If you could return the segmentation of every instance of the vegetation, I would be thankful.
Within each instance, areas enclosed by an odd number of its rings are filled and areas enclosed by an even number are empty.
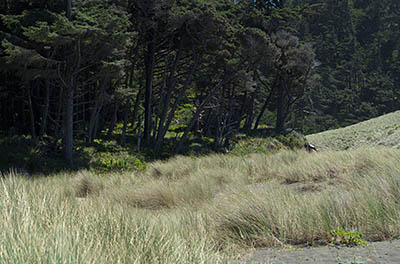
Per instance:
[[[261,126],[273,127],[262,137],[284,134],[288,127],[306,134],[358,122],[398,109],[399,59],[399,6],[395,0],[371,1],[350,0],[341,2],[312,0],[302,1],[236,1],[228,0],[130,1],[89,0],[81,1],[39,0],[17,1],[2,1],[0,8],[0,136],[26,135],[51,149],[62,150],[62,157],[73,167],[84,141],[91,145],[96,140],[116,140],[124,149],[130,136],[136,138],[134,149],[138,151],[151,152],[153,157],[165,157],[164,153],[185,153],[191,137],[212,139],[212,150],[231,149],[232,139],[239,133],[250,134]],[[174,134],[176,141],[167,140]]]
[[[400,143],[399,106],[400,3],[394,0],[297,1],[293,0],[254,1],[250,0],[66,0],[7,0],[0,2],[0,227],[0,259],[6,263],[228,263],[255,247],[288,247],[299,244],[314,245],[340,244],[350,246],[363,245],[368,241],[400,238],[400,164]],[[310,141],[321,151],[310,153],[303,149]],[[340,128],[306,136],[302,135],[333,128]],[[371,120],[341,128],[366,119]]]
[[[398,109],[399,43],[399,7],[397,1],[323,1],[317,0],[297,1],[291,0],[249,1],[245,0],[191,1],[183,0],[121,1],[99,0],[72,1],[11,0],[0,3],[0,134],[4,136],[26,135],[50,145],[58,144],[66,161],[73,165],[82,142],[92,143],[97,139],[115,139],[124,148],[129,136],[136,138],[136,151],[153,152],[153,156],[163,157],[165,152],[184,153],[191,136],[212,138],[213,150],[231,149],[231,140],[238,133],[250,133],[262,126],[267,126],[280,135],[290,128],[306,134],[350,124],[375,117]],[[177,139],[172,143],[168,138],[173,134]]]
[[[173,152],[181,153],[191,134],[213,138],[214,149],[229,148],[231,136],[241,129],[249,130],[258,126],[269,100],[256,121],[257,96],[262,93],[278,99],[276,110],[276,131],[282,132],[293,104],[302,96],[314,73],[315,56],[310,45],[304,44],[292,33],[283,29],[292,25],[301,12],[294,7],[286,16],[283,5],[278,6],[272,2],[261,5],[246,1],[234,2],[226,0],[216,1],[112,1],[104,0],[70,1],[64,6],[63,1],[44,1],[33,0],[25,2],[7,0],[1,9],[0,24],[0,80],[5,84],[0,86],[2,104],[0,119],[2,133],[12,136],[16,134],[29,134],[33,138],[43,139],[46,134],[53,143],[60,140],[65,160],[73,165],[78,140],[91,143],[105,135],[113,137],[117,123],[123,124],[117,141],[125,148],[128,133],[138,138],[137,149],[141,150],[143,146],[158,155],[163,151],[168,132],[180,130]],[[279,21],[280,26],[271,30],[273,16]],[[252,15],[259,17],[260,21],[251,23]]]
[[[366,242],[368,241],[362,240],[362,234],[359,232],[348,232],[340,228],[337,229],[331,232],[331,234],[333,237],[332,243],[335,244],[339,245],[343,244],[347,246],[355,246],[359,245],[364,246],[368,243]]]
[[[14,136],[12,137],[0,138],[0,147],[3,151],[0,154],[0,171],[6,171],[12,168],[25,170],[31,173],[39,173],[48,175],[60,171],[77,171],[83,169],[87,169],[97,173],[104,174],[120,171],[141,171],[146,168],[147,163],[161,158],[165,160],[174,156],[173,148],[176,142],[175,138],[170,137],[166,139],[165,144],[167,148],[156,156],[150,149],[145,149],[140,153],[136,152],[137,146],[137,138],[129,136],[127,136],[126,146],[122,147],[116,140],[106,139],[95,139],[93,143],[89,144],[83,141],[76,141],[76,154],[74,160],[74,165],[70,166],[63,158],[61,147],[57,144],[49,144],[44,140],[33,139],[29,136]],[[274,153],[282,149],[301,149],[306,141],[305,137],[295,132],[292,132],[285,136],[267,137],[263,138],[238,134],[232,140],[233,149],[226,149],[227,152],[237,155],[243,155],[251,153]],[[215,150],[212,139],[205,137],[201,138],[191,137],[181,150],[185,155],[194,156],[200,156],[215,153],[220,153],[220,151]]]
[[[338,259],[338,264],[365,264],[365,262],[361,261],[357,260],[359,259],[354,258],[353,260],[349,261],[344,261],[339,258]]]
[[[370,119],[370,120],[346,127],[319,133],[307,136],[307,140],[311,142],[321,149],[333,149],[340,150],[351,149],[363,146],[389,146],[399,148],[400,144],[400,133],[398,121],[400,117],[400,112],[398,111],[393,113],[381,116],[377,118]]]
[[[34,177],[30,179],[12,172],[4,174],[1,183],[1,241],[0,254],[4,263],[22,263],[27,260],[33,263],[40,263],[44,260],[77,263],[163,263],[177,262],[184,263],[223,263],[239,256],[249,248],[264,246],[282,246],[300,244],[328,244],[337,239],[348,239],[349,244],[361,242],[361,237],[367,241],[392,239],[400,236],[399,179],[400,170],[399,149],[382,147],[378,148],[364,148],[348,151],[327,151],[319,153],[284,151],[269,155],[256,153],[245,156],[215,154],[200,158],[179,156],[164,162],[160,161],[150,164],[146,170],[140,173],[118,173],[99,175],[86,171],[75,174],[61,174],[50,177]]]

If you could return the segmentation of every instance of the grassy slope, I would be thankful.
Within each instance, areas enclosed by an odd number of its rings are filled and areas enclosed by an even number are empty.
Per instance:
[[[400,111],[391,113],[372,119],[351,126],[323,132],[307,136],[308,141],[314,144],[321,149],[332,149],[339,150],[352,149],[363,145],[374,146],[378,145],[391,146],[398,148],[400,147]]]
[[[211,155],[199,158],[178,156],[167,161],[160,161],[150,164],[146,170],[140,173],[118,173],[99,175],[86,171],[70,174],[59,174],[51,177],[27,179],[12,173],[0,178],[0,259],[5,263],[229,263],[232,258],[252,247],[269,246],[285,246],[293,244],[329,243],[336,238],[332,231],[341,228],[349,232],[361,232],[366,240],[383,240],[400,237],[400,150],[383,146],[354,148],[364,141],[371,140],[370,144],[389,143],[394,146],[399,145],[394,138],[398,133],[396,121],[399,117],[399,112],[388,115],[337,131],[330,131],[310,136],[309,140],[319,146],[344,148],[344,142],[354,149],[347,151],[329,150],[317,153],[297,152],[283,150],[274,154],[256,153],[244,155]],[[359,137],[350,137],[354,132],[358,132]]]

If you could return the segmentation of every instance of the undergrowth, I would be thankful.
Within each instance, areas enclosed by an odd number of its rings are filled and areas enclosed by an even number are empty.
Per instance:
[[[132,171],[140,171],[144,170],[149,162],[160,159],[166,159],[171,158],[175,155],[174,150],[176,142],[176,138],[168,138],[165,142],[161,153],[154,153],[151,147],[142,146],[141,153],[137,152],[136,139],[130,136],[128,138],[128,143],[126,147],[121,147],[117,137],[109,139],[95,139],[90,145],[81,139],[77,139],[75,143],[73,166],[64,161],[63,156],[62,144],[60,140],[54,140],[54,138],[46,137],[43,140],[33,139],[29,136],[24,136],[20,135],[9,138],[0,136],[0,171],[7,171],[12,168],[23,169],[31,173],[50,174],[61,170],[70,171],[77,171],[81,169],[89,169],[97,173],[104,174],[113,172]],[[233,140],[233,147],[227,152],[237,155],[245,155],[253,153],[262,153],[271,154],[283,149],[298,149],[304,146],[305,138],[299,134],[293,132],[285,136],[271,137],[263,137],[261,133],[256,137],[241,135],[237,135]],[[213,139],[204,137],[195,137],[191,135],[182,152],[185,156],[201,156],[208,155],[222,152],[213,148]]]

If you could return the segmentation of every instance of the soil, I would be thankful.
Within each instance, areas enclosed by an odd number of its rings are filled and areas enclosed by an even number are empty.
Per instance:
[[[335,246],[315,247],[283,249],[260,249],[247,255],[240,261],[237,263],[244,264],[298,264],[312,264],[316,263],[333,264],[371,264],[369,263],[380,264],[393,263],[400,264],[400,240],[396,240],[394,241],[374,242],[370,242],[364,247],[339,247]]]

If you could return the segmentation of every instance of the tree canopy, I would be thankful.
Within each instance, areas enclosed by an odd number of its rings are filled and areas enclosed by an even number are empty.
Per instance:
[[[97,138],[118,135],[121,145],[125,145],[127,134],[136,136],[139,150],[141,143],[156,154],[163,150],[168,133],[177,133],[174,149],[178,154],[189,137],[194,136],[211,138],[216,149],[229,148],[231,138],[238,132],[248,132],[262,127],[271,128],[278,134],[293,129],[308,133],[346,125],[399,109],[400,47],[400,4],[393,0],[376,1],[360,0],[332,1],[310,0],[305,1],[193,0],[91,0],[79,1],[7,0],[0,2],[0,132],[7,136],[15,134],[27,134],[54,145],[68,162],[73,163],[76,140],[83,140],[90,144]],[[119,123],[120,131],[115,130]]]

